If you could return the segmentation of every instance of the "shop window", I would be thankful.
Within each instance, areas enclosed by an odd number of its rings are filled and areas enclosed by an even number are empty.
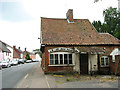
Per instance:
[[[52,53],[49,55],[49,61],[50,65],[58,65],[69,64],[73,64],[72,58],[72,54],[66,53],[62,53],[64,54],[60,53],[57,54],[55,53],[56,54]]]
[[[63,64],[63,54],[60,54],[60,64]]]
[[[109,66],[109,60],[108,56],[102,56],[101,59],[101,65],[102,67],[107,66]]]
[[[54,59],[53,54],[50,54],[50,64],[54,64]]]

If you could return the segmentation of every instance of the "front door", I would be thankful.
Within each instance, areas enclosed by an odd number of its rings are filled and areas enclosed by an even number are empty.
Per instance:
[[[88,54],[80,54],[80,74],[88,74]]]

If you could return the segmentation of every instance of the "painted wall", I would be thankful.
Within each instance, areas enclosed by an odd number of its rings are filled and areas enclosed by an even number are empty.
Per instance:
[[[7,58],[10,58],[8,59],[13,60],[13,48],[7,46],[7,48],[12,52],[8,54]]]
[[[74,65],[73,70],[79,73],[80,73],[80,62],[79,57],[79,53],[73,53],[73,58],[75,66]]]
[[[97,58],[97,54],[89,54],[88,57],[88,66],[89,64],[88,68],[88,72],[90,75],[90,71],[97,71],[98,70],[98,66],[97,61],[98,61]]]
[[[0,51],[0,60],[3,60],[4,58],[4,53],[3,55],[1,48]]]

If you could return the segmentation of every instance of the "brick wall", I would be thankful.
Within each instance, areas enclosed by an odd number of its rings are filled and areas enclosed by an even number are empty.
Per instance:
[[[65,72],[69,71],[73,71],[73,67],[71,66],[48,66],[49,64],[49,54],[48,50],[54,48],[61,47],[72,48],[74,47],[66,46],[49,46],[45,47],[45,54],[43,54],[42,55],[42,60],[45,60],[45,69],[44,71],[48,72],[52,71],[55,72],[53,71],[58,72],[64,72],[67,71]],[[44,61],[42,61],[42,65],[44,62]],[[44,58],[43,56],[44,55]],[[43,68],[43,65],[42,66]]]
[[[116,72],[117,66],[118,68],[118,72],[120,75],[120,63],[119,66],[118,66],[118,62],[120,58],[120,55],[116,55],[118,56],[115,56],[115,62],[112,62],[112,57],[111,55],[109,59],[110,61],[110,70],[112,73],[116,73]]]
[[[20,58],[20,54],[21,54],[16,48],[16,46],[13,46],[13,58]]]
[[[66,66],[68,67],[60,66],[61,67],[57,66],[48,66],[49,64],[49,54],[48,50],[54,48],[60,47],[64,47],[73,49],[74,46],[46,46],[44,52],[44,54],[42,54],[42,67],[44,67],[43,64],[45,63],[45,68],[44,71],[61,71],[59,70],[64,71],[73,70],[73,67],[72,67]],[[110,54],[114,49],[115,48],[119,48],[120,50],[120,46],[111,46],[107,45],[109,46],[98,46],[99,48],[104,49],[105,49],[105,52],[107,53],[99,55],[99,59],[101,56],[109,56]],[[99,67],[100,69],[98,70],[103,71],[109,71],[110,69],[110,67]],[[44,61],[45,59],[45,62]]]

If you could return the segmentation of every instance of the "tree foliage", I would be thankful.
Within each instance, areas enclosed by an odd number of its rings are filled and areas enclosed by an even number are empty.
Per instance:
[[[32,51],[36,52],[35,53],[40,55],[41,58],[42,54],[40,50],[41,49],[36,49]]]
[[[93,23],[92,23],[95,27],[98,32],[107,32],[111,34],[117,38],[120,39],[120,16],[117,10],[117,8],[115,8],[109,7],[109,8],[103,11],[104,21],[102,24],[101,21],[93,21]]]
[[[27,59],[25,60],[31,60],[30,55],[29,57],[29,53],[27,53],[25,58]]]

